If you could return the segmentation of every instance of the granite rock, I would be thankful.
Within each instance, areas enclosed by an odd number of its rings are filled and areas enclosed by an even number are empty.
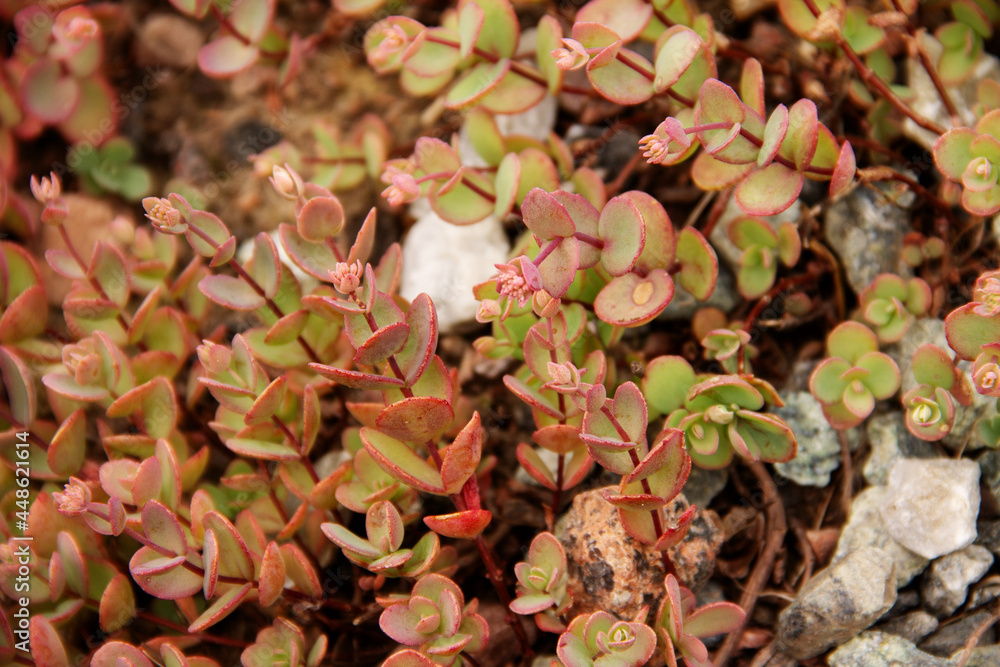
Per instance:
[[[962,649],[969,638],[993,613],[988,610],[981,610],[965,616],[961,616],[950,622],[942,624],[937,631],[918,644],[921,650],[938,656],[947,657]],[[996,643],[997,637],[997,629],[993,625],[979,639],[979,645],[987,645]]]
[[[939,625],[938,620],[932,615],[922,610],[914,610],[888,620],[876,626],[875,630],[899,636],[911,642],[918,642],[935,631]]]
[[[773,408],[772,412],[786,421],[795,434],[798,442],[798,451],[796,457],[788,463],[779,463],[774,466],[777,472],[802,486],[824,487],[830,483],[830,474],[840,466],[841,448],[837,431],[830,426],[822,411],[822,407],[810,392],[793,392],[781,396],[785,403],[783,407]]]
[[[904,458],[932,458],[936,455],[933,445],[912,435],[905,427],[905,416],[899,411],[873,416],[867,421],[865,428],[871,448],[870,454],[863,467],[863,475],[868,483],[874,485],[885,485],[888,481],[889,472],[897,460]]]
[[[620,521],[618,511],[604,499],[601,488],[577,494],[571,507],[556,523],[555,534],[562,543],[567,555],[569,576],[568,589],[574,598],[571,615],[604,610],[622,619],[632,619],[642,606],[647,605],[655,611],[664,594],[664,571],[660,553],[639,542],[626,533]],[[724,538],[721,522],[716,514],[710,510],[699,509],[684,540],[668,551],[682,585],[696,591],[707,582],[714,569],[715,560]],[[682,494],[665,507],[667,522],[670,526],[689,504]]]

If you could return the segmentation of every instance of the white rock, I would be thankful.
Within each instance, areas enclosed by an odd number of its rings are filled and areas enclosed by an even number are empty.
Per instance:
[[[899,459],[890,471],[887,489],[880,508],[888,533],[902,545],[928,559],[933,559],[969,546],[977,538],[976,521],[980,504],[980,469],[976,462],[966,459]]]
[[[867,421],[865,428],[871,447],[871,452],[863,468],[864,477],[870,485],[886,485],[889,473],[896,461],[902,458],[932,458],[936,456],[933,445],[910,434],[906,428],[904,414],[898,411],[874,416]]]
[[[495,264],[505,262],[511,249],[499,220],[492,215],[481,221],[470,225],[458,226],[445,221],[432,211],[427,211],[410,230],[402,245],[403,261],[400,292],[403,297],[411,300],[422,292],[428,294],[436,305],[439,328],[446,333],[459,324],[474,319],[478,304],[472,293],[474,284],[486,281],[497,272]]]

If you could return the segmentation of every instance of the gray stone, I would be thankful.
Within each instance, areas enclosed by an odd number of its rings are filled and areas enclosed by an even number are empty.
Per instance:
[[[977,538],[974,543],[985,547],[996,555],[1000,555],[1000,520],[982,520],[977,523]]]
[[[982,479],[983,485],[989,492],[993,502],[1000,505],[1000,451],[996,450],[989,450],[977,460],[982,473]]]
[[[720,266],[715,289],[706,301],[700,301],[682,288],[677,288],[671,301],[656,319],[666,320],[689,320],[696,311],[704,307],[715,307],[727,313],[743,301],[736,291],[735,280],[732,273],[724,267]]]
[[[906,64],[908,85],[913,95],[913,99],[908,100],[910,107],[919,114],[946,128],[953,127],[950,115],[945,107],[935,86],[920,62],[914,58],[908,58]],[[1000,82],[1000,61],[995,57],[987,53],[980,58],[969,77],[959,85],[945,87],[960,115],[962,122],[969,127],[973,127],[978,120],[972,110],[977,102],[976,90],[981,80],[990,79]],[[923,146],[927,151],[932,151],[933,144],[938,135],[918,126],[913,120],[906,118],[903,123],[904,134]],[[921,41],[932,62],[937,62],[941,51],[940,44],[934,39],[925,34]]]
[[[1000,663],[1000,645],[993,645],[991,646],[977,646],[971,652],[968,659],[964,663],[965,667],[997,667]],[[952,656],[951,661],[956,665],[961,664],[963,649],[957,652]]]
[[[772,409],[773,413],[785,420],[795,433],[798,443],[798,451],[796,457],[788,463],[779,463],[775,465],[776,470],[782,475],[802,486],[824,487],[829,484],[831,472],[840,467],[841,448],[837,431],[830,426],[822,411],[822,406],[809,392],[793,392],[782,396],[785,406]]]
[[[712,499],[723,490],[728,482],[729,477],[727,468],[719,469],[705,469],[698,466],[693,466],[688,479],[684,486],[683,493],[692,505],[702,508],[708,507]]]
[[[888,485],[880,508],[888,533],[902,545],[926,558],[931,559],[956,551],[972,544],[976,537],[976,520],[980,507],[979,466],[971,459],[899,459],[890,471]]]
[[[470,225],[458,226],[445,221],[431,210],[422,215],[409,231],[402,245],[403,263],[400,288],[401,297],[411,300],[421,293],[425,293],[432,298],[436,308],[439,328],[443,332],[448,332],[461,323],[474,320],[478,305],[470,287],[485,281],[497,273],[494,264],[507,262],[510,246],[500,221],[491,215],[479,222]]]
[[[906,276],[910,274],[910,269],[901,260],[904,233],[909,227],[910,213],[888,201],[880,189],[870,186],[861,186],[827,209],[824,227],[826,238],[842,261],[847,279],[855,293],[859,293],[873,281],[879,274],[888,272]]]
[[[935,560],[922,578],[921,593],[925,608],[941,617],[949,616],[966,601],[968,587],[983,577],[993,563],[993,555],[983,546],[972,545]]]
[[[927,566],[929,560],[904,547],[891,536],[886,528],[879,508],[885,493],[884,487],[870,487],[857,496],[853,501],[849,518],[841,533],[834,556],[834,560],[842,559],[859,548],[870,546],[879,547],[891,556],[896,565],[897,584],[901,587],[907,584]]]
[[[849,554],[817,574],[801,589],[797,597],[779,616],[776,637],[778,649],[795,659],[804,660],[818,655],[830,647],[841,643],[870,626],[891,608],[896,598],[896,570],[892,557],[884,551],[875,547],[865,547]]]
[[[933,445],[912,435],[905,427],[905,417],[900,411],[874,416],[867,421],[865,428],[871,448],[870,454],[863,467],[863,475],[868,483],[874,485],[885,485],[888,481],[889,471],[898,459],[905,458],[932,458],[936,455]]]
[[[911,642],[917,642],[937,630],[939,624],[937,619],[932,615],[922,610],[915,610],[893,618],[878,625],[875,629],[887,633],[899,636]]]
[[[949,667],[951,663],[947,660],[933,656],[920,650],[910,641],[896,635],[877,631],[869,631],[863,633],[841,646],[829,656],[829,667]]]
[[[995,576],[991,576],[980,581],[969,589],[967,599],[965,606],[966,609],[975,609],[983,606],[999,598],[1000,598],[1000,577]]]
[[[962,649],[969,638],[986,620],[992,617],[992,613],[988,610],[983,610],[958,618],[954,622],[943,624],[936,632],[919,644],[920,648],[926,652],[941,656],[949,656]],[[996,643],[997,633],[995,626],[990,628],[979,638],[979,645],[985,645]]]

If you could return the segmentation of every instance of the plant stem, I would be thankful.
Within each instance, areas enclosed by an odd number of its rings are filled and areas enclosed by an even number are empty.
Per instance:
[[[0,403],[0,418],[10,423],[19,432],[28,432],[27,440],[42,449],[43,451],[47,451],[49,445],[39,436],[28,429],[30,428],[21,424],[13,417],[6,405]]]
[[[921,63],[931,80],[939,96],[952,119],[953,125],[961,125],[961,117],[939,74],[919,40],[918,32],[907,16],[906,27]],[[905,15],[899,0],[891,0],[894,8]]]
[[[605,404],[600,411],[609,419],[621,439],[626,442],[632,442],[628,434],[609,408]],[[665,533],[662,523],[662,519],[659,508],[649,510],[653,524],[654,532],[658,540]],[[677,574],[676,569],[666,549],[661,554],[664,567],[667,574]],[[640,463],[634,442],[632,447],[628,450],[633,467],[637,467]],[[645,494],[653,495],[647,479],[643,478],[640,483]]]
[[[766,306],[777,296],[791,287],[797,285],[815,281],[817,277],[810,273],[794,276],[785,278],[778,282],[775,286],[759,299],[750,312],[742,328],[745,332],[750,333],[754,327],[758,318]]]

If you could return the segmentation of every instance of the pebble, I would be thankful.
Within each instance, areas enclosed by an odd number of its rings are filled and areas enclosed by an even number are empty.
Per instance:
[[[895,540],[888,532],[879,509],[885,494],[884,487],[870,487],[857,496],[853,501],[849,518],[842,530],[833,561],[841,559],[858,549],[868,546],[878,547],[887,552],[896,564],[897,585],[903,587],[926,568],[929,560],[908,549]]]
[[[899,636],[911,642],[918,642],[938,629],[939,624],[937,618],[923,610],[915,610],[893,618],[878,625],[876,629],[883,632]]]
[[[870,626],[891,608],[897,596],[895,565],[891,556],[880,548],[867,546],[852,552],[814,576],[800,591],[797,597],[779,616],[776,637],[778,649],[796,660],[805,660],[817,656],[830,647],[840,644]]]
[[[712,499],[725,488],[729,478],[728,468],[716,469],[705,469],[693,465],[691,471],[683,490],[685,496],[691,504],[701,508],[708,507]]]
[[[602,494],[604,488],[579,493],[574,499],[571,507],[556,524],[555,533],[562,543],[567,555],[569,576],[568,588],[574,599],[570,616],[604,609],[623,620],[633,618],[644,604],[655,611],[664,594],[664,571],[660,553],[639,542],[627,534],[620,522],[618,510],[605,500]],[[681,584],[695,591],[706,583],[714,570],[715,560],[724,538],[721,521],[712,510],[699,509],[684,540],[668,551],[675,566]],[[682,494],[665,508],[668,526],[690,505]]]
[[[997,667],[1000,663],[1000,645],[993,645],[991,646],[978,646],[974,648],[965,664],[964,662],[965,667]],[[956,665],[960,664],[962,650],[961,650],[951,657],[952,662]]]
[[[410,301],[422,292],[428,294],[436,306],[439,330],[450,333],[460,324],[473,321],[479,304],[473,295],[472,286],[488,280],[498,272],[494,264],[507,262],[510,246],[500,221],[491,215],[479,222],[462,226],[454,225],[445,221],[431,210],[422,215],[409,231],[402,245],[403,263],[400,294]]]
[[[976,539],[976,520],[980,507],[979,466],[970,459],[899,459],[890,471],[888,485],[880,508],[883,520],[890,535],[905,547],[930,560],[969,546]]]
[[[933,634],[919,644],[920,649],[941,657],[949,656],[962,649],[969,638],[993,614],[988,610],[980,610],[949,623],[943,625]],[[979,639],[979,645],[988,645],[997,642],[997,631],[995,626],[988,629]]]
[[[874,485],[885,485],[888,481],[889,472],[897,460],[904,458],[932,458],[936,455],[933,445],[912,435],[905,427],[905,417],[901,411],[872,416],[867,422],[865,428],[871,448],[870,454],[863,467],[863,475],[868,483]]]
[[[841,646],[829,656],[829,667],[950,667],[950,661],[936,657],[918,649],[912,642],[902,637],[885,632],[869,631],[863,633]]]
[[[888,201],[881,191],[871,186],[860,186],[850,194],[827,209],[824,227],[826,238],[842,261],[847,279],[855,293],[860,294],[879,274],[889,272],[905,276],[910,275],[910,270],[901,260],[904,233],[909,227],[910,213]]]
[[[922,577],[921,594],[925,609],[941,617],[949,616],[965,602],[969,586],[984,576],[994,561],[993,555],[985,547],[973,544],[963,549],[936,559]]]
[[[841,448],[837,431],[830,426],[822,411],[822,407],[810,392],[799,391],[786,394],[781,397],[785,404],[783,407],[773,408],[772,412],[786,421],[795,434],[798,442],[798,451],[796,456],[791,462],[775,464],[775,468],[779,474],[790,479],[801,486],[826,487],[830,482],[831,473],[840,466]]]

